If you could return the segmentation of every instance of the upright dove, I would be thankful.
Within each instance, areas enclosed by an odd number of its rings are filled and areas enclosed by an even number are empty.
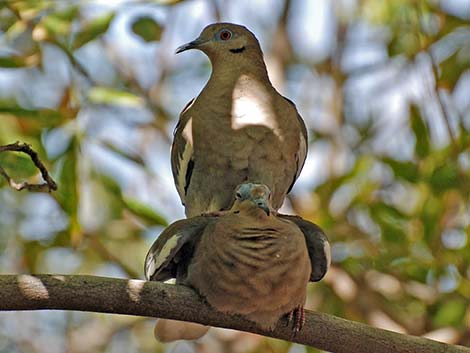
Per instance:
[[[276,215],[272,211],[269,199],[269,189],[264,185],[245,183],[236,189],[235,201],[231,209],[222,216],[201,216],[178,221],[169,226],[159,237],[150,249],[145,262],[145,274],[148,279],[163,281],[173,277],[177,277],[177,282],[191,286],[206,299],[211,306],[222,312],[242,315],[264,329],[273,329],[281,317],[286,314],[292,319],[292,328],[295,333],[303,327],[303,307],[305,302],[307,282],[320,280],[326,273],[330,263],[329,242],[319,227],[298,217]]]
[[[212,65],[212,72],[208,82],[197,97],[188,103],[181,114],[175,131],[171,154],[172,171],[178,192],[188,217],[229,209],[234,200],[233,193],[236,186],[247,181],[264,184],[272,191],[272,209],[278,210],[301,172],[307,154],[307,129],[293,102],[279,94],[271,84],[258,40],[245,26],[228,23],[216,23],[206,26],[198,38],[177,48],[176,54],[191,49],[198,49],[207,55]]]

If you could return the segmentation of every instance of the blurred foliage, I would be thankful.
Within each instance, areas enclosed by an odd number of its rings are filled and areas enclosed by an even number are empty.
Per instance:
[[[348,1],[326,2],[331,9],[333,50],[320,58],[306,59],[292,30],[302,31],[299,14],[307,8],[306,1],[281,1],[280,15],[263,19],[263,28],[272,28],[264,38],[268,63],[278,62],[278,74],[270,68],[274,82],[289,88],[301,82],[300,94],[290,91],[310,129],[310,154],[325,157],[317,170],[307,162],[304,173],[321,178],[289,196],[292,211],[321,225],[331,238],[334,266],[325,280],[310,287],[307,308],[416,335],[426,334],[449,342],[470,345],[470,41],[468,1],[462,0],[461,13],[449,12],[443,1],[365,0],[347,8]],[[151,46],[160,58],[183,42],[170,42],[170,32],[175,33],[175,10],[197,5],[188,1],[124,2],[111,8],[92,2],[36,0],[0,0],[0,146],[18,140],[32,144],[59,185],[58,191],[50,194],[30,194],[14,192],[0,178],[0,265],[3,272],[83,273],[127,277],[142,276],[143,257],[158,231],[176,217],[173,205],[180,203],[163,169],[168,169],[170,135],[177,119],[176,112],[185,105],[174,86],[185,87],[189,81],[187,72],[197,71],[202,84],[190,88],[195,95],[202,85],[209,66],[190,63],[187,71],[172,69],[172,59],[127,61],[118,55],[121,36],[110,33],[113,26],[126,27],[121,18],[129,16],[127,31],[141,42],[141,54]],[[153,342],[150,320],[79,313],[22,315],[16,317],[0,314],[0,352],[49,352],[52,339],[57,352],[164,352],[175,348]],[[210,337],[191,347],[196,351],[253,352],[317,351],[243,333],[214,330]],[[1,153],[0,164],[16,180],[40,178],[29,159],[18,153]],[[351,47],[363,56],[367,45],[383,45],[385,55],[380,61],[349,67],[343,64]],[[215,17],[232,20],[222,1],[206,2]],[[194,38],[202,25],[185,15],[183,21],[190,29],[187,40]],[[372,81],[370,92],[347,88],[360,79]],[[24,337],[18,334],[18,321],[26,315],[30,323]],[[390,97],[402,96],[400,113],[387,114],[396,108]],[[353,36],[355,28],[366,27],[366,40]],[[388,79],[373,74],[395,69]],[[137,45],[128,43],[124,51],[137,51]],[[53,328],[58,336],[52,337],[44,327]],[[148,64],[143,75],[136,69]],[[132,7],[144,6],[133,14]],[[166,16],[154,16],[154,10]],[[179,345],[175,351],[189,348]]]
[[[143,40],[147,42],[156,41],[160,40],[162,32],[161,26],[157,24],[153,18],[149,17],[142,17],[137,19],[137,20],[133,22],[132,27],[133,32],[140,36]]]

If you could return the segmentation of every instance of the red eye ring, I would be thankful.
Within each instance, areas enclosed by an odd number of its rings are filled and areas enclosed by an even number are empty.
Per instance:
[[[227,30],[224,30],[220,32],[219,37],[220,39],[225,41],[230,39],[232,37],[232,33],[231,32]]]

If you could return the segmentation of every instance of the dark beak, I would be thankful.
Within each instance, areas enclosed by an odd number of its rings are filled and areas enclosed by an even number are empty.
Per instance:
[[[258,202],[257,201],[257,206],[263,210],[264,210],[267,215],[269,216],[270,214],[270,209],[267,205],[266,202],[262,201]]]
[[[263,210],[266,212],[267,216],[270,216],[270,209],[267,207],[263,207]]]
[[[206,40],[203,40],[199,38],[196,39],[188,43],[184,44],[180,46],[176,49],[175,54],[177,54],[185,51],[190,49],[194,49],[198,48],[198,46],[206,42]]]

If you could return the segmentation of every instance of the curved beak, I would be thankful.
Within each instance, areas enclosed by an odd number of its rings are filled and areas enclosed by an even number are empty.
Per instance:
[[[267,201],[263,198],[264,199],[259,199],[255,200],[255,203],[258,208],[260,208],[265,211],[265,213],[269,216],[271,211],[267,204]]]
[[[176,49],[175,54],[177,54],[185,51],[191,49],[196,49],[202,44],[208,41],[200,38],[196,38],[196,39],[188,43],[184,44],[180,46]]]

